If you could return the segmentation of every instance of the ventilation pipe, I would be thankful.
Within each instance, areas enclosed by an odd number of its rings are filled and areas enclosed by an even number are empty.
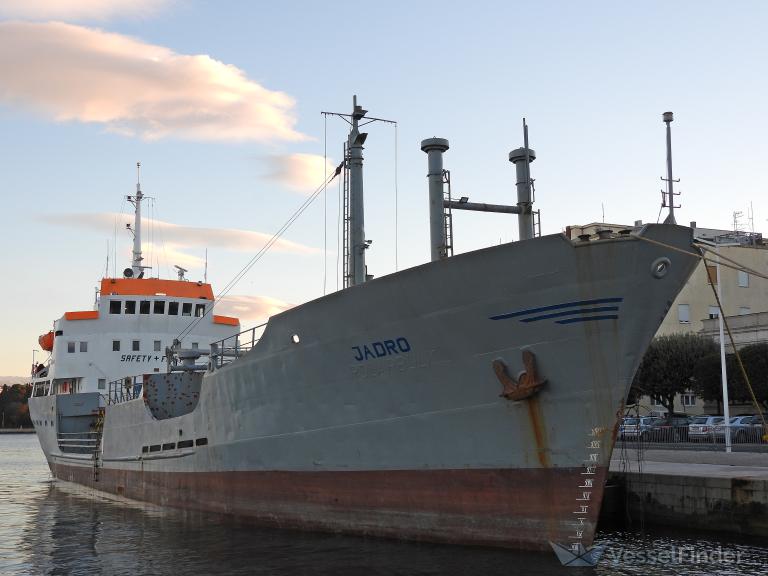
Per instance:
[[[518,200],[517,205],[520,210],[518,214],[519,234],[519,240],[524,240],[534,238],[534,224],[532,206],[531,180],[530,177],[530,163],[536,158],[535,151],[527,146],[513,150],[509,154],[509,161],[515,163],[516,173],[516,183]],[[526,141],[527,139],[527,127],[526,129]]]
[[[436,261],[447,257],[445,219],[444,210],[443,171],[443,153],[449,149],[449,143],[447,139],[439,138],[431,138],[421,141],[421,150],[427,153],[428,159],[429,202],[430,224],[431,261]]]

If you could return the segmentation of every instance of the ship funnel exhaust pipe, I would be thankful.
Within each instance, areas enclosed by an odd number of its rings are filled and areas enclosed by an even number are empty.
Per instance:
[[[443,153],[449,149],[449,143],[447,139],[439,138],[431,138],[421,141],[421,150],[427,153],[428,159],[429,202],[430,224],[431,262],[447,258],[447,244],[444,212],[443,167]]]
[[[525,128],[525,146],[514,150],[509,153],[509,161],[514,163],[516,170],[517,206],[520,211],[518,214],[519,236],[519,240],[524,240],[534,238],[534,217],[532,207],[533,203],[530,173],[530,163],[536,158],[535,151],[527,147],[527,125]]]

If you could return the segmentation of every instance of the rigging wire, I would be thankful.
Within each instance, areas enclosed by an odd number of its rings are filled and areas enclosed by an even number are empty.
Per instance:
[[[337,231],[336,238],[337,242],[336,259],[336,290],[339,290],[341,272],[340,267],[341,243],[341,237],[342,233],[341,222],[342,200],[341,197],[342,193],[341,188],[341,178],[338,182],[337,214]]]
[[[398,182],[398,127],[397,123],[394,123],[395,137],[394,148],[394,168],[395,190],[395,271],[399,271],[398,256]]]
[[[324,219],[323,226],[323,251],[324,255],[323,262],[323,295],[326,295],[327,277],[327,185],[328,181],[327,176],[327,115],[323,115],[324,119],[324,150],[323,163],[324,173],[323,196]]]
[[[234,277],[215,298],[211,305],[207,306],[202,316],[197,317],[187,325],[187,327],[177,336],[176,340],[180,340],[191,332],[198,323],[213,310],[216,305],[250,270],[267,252],[291,226],[321,193],[330,181],[332,181],[340,172],[341,164],[330,177],[326,178],[277,231],[273,235],[267,242],[241,270]]]

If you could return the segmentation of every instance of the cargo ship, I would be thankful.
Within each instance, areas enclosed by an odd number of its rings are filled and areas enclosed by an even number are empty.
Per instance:
[[[261,326],[240,332],[237,320],[213,315],[214,298],[207,284],[142,278],[140,239],[134,246],[133,267],[121,278],[104,278],[97,310],[66,315],[55,323],[51,363],[35,379],[30,411],[54,478],[142,502],[224,514],[272,526],[449,543],[546,550],[553,544],[585,551],[592,542],[618,423],[632,379],[647,346],[694,267],[691,229],[668,223],[571,240],[562,234],[536,235],[530,167],[536,153],[527,144],[508,154],[516,173],[517,205],[496,208],[446,197],[443,158],[449,141],[434,137],[421,142],[428,156],[431,262],[374,279],[366,271],[362,171],[364,134],[358,130],[367,113],[356,101],[346,118],[351,126],[338,176],[345,180],[344,289],[275,315]],[[466,208],[516,213],[521,240],[455,255],[451,252],[451,210]],[[140,340],[139,350],[113,350],[117,341]],[[173,302],[194,316],[167,316]],[[140,231],[140,196],[133,196]],[[101,379],[87,370],[92,365],[105,373]],[[143,351],[152,341],[154,356]]]

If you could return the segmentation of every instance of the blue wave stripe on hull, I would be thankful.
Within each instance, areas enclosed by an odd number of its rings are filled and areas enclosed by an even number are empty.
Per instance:
[[[522,310],[498,315],[490,317],[491,320],[501,320],[543,312],[567,308],[598,304],[619,303],[623,301],[623,297],[613,297],[611,298],[605,298],[570,302],[541,307]]]
[[[619,306],[608,306],[604,307],[601,307],[571,310],[526,318],[521,319],[520,322],[528,323],[548,319],[587,313],[614,312],[619,310]]]
[[[559,324],[568,324],[572,323],[592,321],[607,320],[617,320],[619,315],[603,315],[601,316],[592,316],[586,317],[572,318],[561,320],[555,321]]]

